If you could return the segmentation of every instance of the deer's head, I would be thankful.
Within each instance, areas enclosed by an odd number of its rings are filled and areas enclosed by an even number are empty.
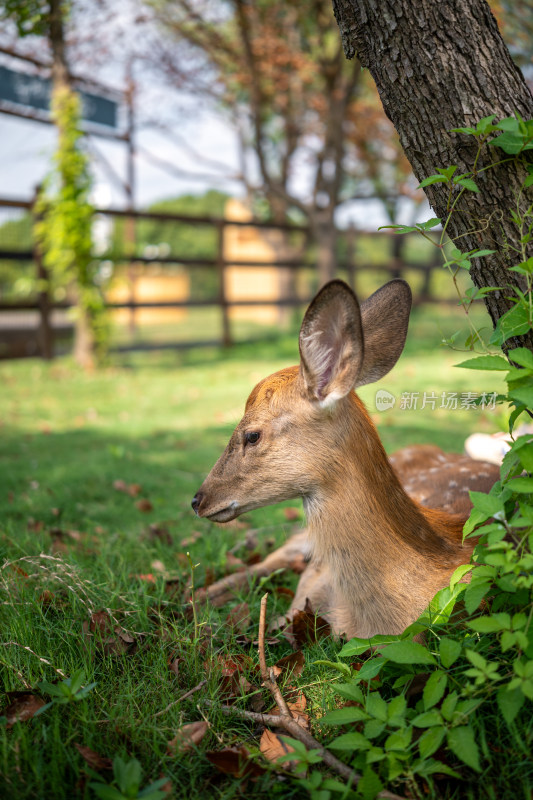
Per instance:
[[[317,295],[306,312],[299,335],[300,365],[282,370],[266,378],[255,387],[247,401],[243,418],[236,428],[225,450],[194,497],[192,507],[198,515],[219,522],[226,522],[247,511],[296,497],[313,498],[324,486],[332,472],[339,469],[348,416],[353,413],[354,403],[349,396],[353,389],[378,380],[390,371],[397,361],[404,347],[411,304],[411,291],[403,280],[392,280],[360,305],[355,295],[345,283],[336,280],[327,284]]]

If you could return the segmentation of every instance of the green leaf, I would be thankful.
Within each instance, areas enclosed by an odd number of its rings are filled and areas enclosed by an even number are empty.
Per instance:
[[[359,681],[363,680],[368,681],[377,676],[386,663],[386,659],[378,658],[371,659],[365,662],[357,674],[357,680]]]
[[[398,641],[384,648],[383,652],[383,656],[396,663],[409,664],[437,664],[434,656],[422,645],[413,641],[404,640]]]
[[[457,170],[457,165],[451,165],[445,168],[436,168],[436,171],[444,176],[450,181]]]
[[[430,759],[427,761],[420,761],[415,763],[412,770],[424,776],[428,776],[437,773],[448,775],[459,779],[462,777],[447,765],[437,760]]]
[[[333,710],[326,713],[321,719],[321,723],[332,725],[337,725],[348,724],[354,722],[358,722],[363,720],[367,720],[369,716],[363,708],[352,706]]]
[[[418,745],[421,758],[425,759],[434,753],[440,746],[444,738],[446,732],[445,728],[436,726],[426,730],[418,740]]]
[[[372,800],[383,790],[383,784],[377,775],[368,765],[363,772],[362,777],[357,786],[358,793],[362,794],[363,800]]]
[[[351,676],[351,670],[349,666],[340,661],[334,662],[327,660],[316,660],[314,664],[327,666],[343,674],[345,677],[350,678]]]
[[[485,658],[480,654],[476,651],[470,649],[466,649],[465,653],[469,661],[476,667],[482,669],[486,669],[487,662]]]
[[[424,708],[428,710],[438,703],[442,698],[446,689],[447,681],[447,675],[440,671],[434,671],[424,686],[423,695]]]
[[[450,748],[455,755],[468,766],[477,771],[481,771],[478,748],[474,736],[473,730],[468,726],[459,726],[448,731],[447,741]]]
[[[491,141],[489,143],[490,145],[498,147],[506,153],[510,155],[516,155],[523,151],[533,149],[533,142],[527,142],[521,134],[507,131],[501,134]]]
[[[476,129],[475,129],[471,127],[462,127],[458,128],[450,129],[450,133],[451,132],[463,133],[469,135],[473,135],[476,133]]]
[[[429,728],[438,725],[442,725],[442,716],[437,710],[433,709],[432,710],[424,712],[418,715],[412,720],[412,724],[416,727]]]
[[[508,685],[500,687],[497,694],[497,702],[501,713],[507,724],[510,726],[516,717],[523,705],[525,701],[524,695],[519,688],[509,690]]]
[[[469,572],[473,569],[473,565],[464,564],[466,565],[459,565],[453,573],[450,580],[450,589],[453,590],[456,584]]]
[[[509,362],[501,356],[493,356],[488,355],[484,356],[480,356],[460,363],[454,366],[461,368],[480,370],[503,371],[508,371],[510,367]]]
[[[441,218],[434,217],[427,221],[422,223],[418,223],[417,228],[424,231],[432,229],[441,223]]]
[[[499,631],[505,629],[496,618],[491,616],[485,616],[483,617],[479,617],[468,622],[467,625],[474,630],[481,633],[490,633]]]
[[[387,704],[383,699],[378,692],[371,692],[368,696],[366,702],[366,711],[373,717],[384,722],[387,720]]]
[[[474,584],[470,584],[465,591],[465,606],[468,613],[471,614],[478,608],[483,598],[488,592],[490,589],[492,584],[488,582],[477,582]]]
[[[364,734],[367,738],[372,739],[379,737],[385,728],[385,723],[377,719],[371,719],[365,723],[364,730]]]
[[[339,684],[334,684],[334,690],[344,698],[358,702],[362,704],[364,703],[364,695],[359,685],[354,682],[349,683]]]
[[[457,692],[450,692],[446,697],[442,704],[441,709],[441,713],[445,720],[450,721],[458,701],[458,697]]]
[[[521,387],[521,388],[510,390],[509,395],[510,399],[523,405],[528,408],[533,408],[533,387]],[[522,409],[517,413],[521,413],[526,409]]]
[[[488,517],[492,517],[504,511],[502,499],[496,496],[470,490],[469,495],[475,509],[481,512]]]
[[[390,734],[384,745],[385,750],[396,750],[403,751],[407,749],[411,742],[413,730],[411,727],[405,727]]]
[[[529,320],[528,309],[521,302],[517,303],[499,319],[496,327],[490,339],[490,343],[501,345],[511,337],[518,336],[528,332],[531,326]]]
[[[513,491],[519,493],[528,493],[528,494],[533,492],[533,478],[518,477],[512,479],[507,483],[507,487]]]
[[[93,790],[96,795],[103,800],[124,800],[124,796],[122,792],[111,786],[104,784],[94,783],[90,783],[90,786]]]
[[[476,183],[472,179],[468,178],[455,178],[454,183],[474,192],[480,192],[479,188]]]
[[[439,650],[441,662],[444,667],[448,669],[456,661],[460,654],[462,649],[461,643],[449,637],[441,637],[439,645]]]
[[[397,635],[377,635],[369,639],[364,639],[355,637],[349,640],[342,648],[339,654],[339,657],[349,657],[362,654],[362,653],[367,651],[370,647],[388,643],[399,640]]]
[[[431,185],[438,183],[448,183],[448,179],[442,175],[433,175],[421,181],[417,188],[424,188]]]
[[[509,268],[510,271],[516,272],[527,276],[533,274],[533,257],[531,257],[526,260],[514,266]]]
[[[489,255],[494,254],[496,251],[488,249],[483,249],[479,250],[474,250],[470,255],[471,258],[478,258],[485,257]],[[498,289],[495,287],[482,287],[486,289],[489,288],[493,288]]]
[[[341,735],[335,738],[328,746],[330,748],[336,750],[345,750],[352,751],[369,749],[372,745],[365,737],[362,733],[356,732],[349,732]]]
[[[389,720],[393,722],[396,720],[400,722],[405,715],[407,708],[407,702],[405,696],[400,694],[393,698],[388,705],[387,715]]]

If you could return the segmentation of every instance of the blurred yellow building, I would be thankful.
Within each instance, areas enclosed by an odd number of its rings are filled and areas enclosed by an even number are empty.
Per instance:
[[[262,300],[276,302],[284,296],[288,270],[273,267],[231,266],[231,262],[258,261],[270,264],[287,257],[287,245],[283,231],[247,226],[234,226],[230,224],[225,227],[223,256],[228,265],[225,271],[225,292],[227,301]],[[274,305],[229,308],[230,319],[246,319],[268,324],[276,324],[280,319],[280,310]],[[226,203],[225,214],[226,220],[247,221],[252,220],[252,213],[241,200],[231,199]]]

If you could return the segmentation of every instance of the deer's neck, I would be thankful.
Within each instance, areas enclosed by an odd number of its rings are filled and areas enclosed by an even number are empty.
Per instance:
[[[395,632],[404,628],[421,612],[438,589],[446,584],[448,575],[461,563],[468,561],[469,553],[460,546],[458,521],[437,512],[425,512],[406,494],[391,466],[375,429],[360,400],[353,394],[346,398],[350,414],[343,413],[343,433],[339,438],[339,449],[315,494],[307,498],[305,503],[315,560],[329,568],[343,603],[348,605],[348,616],[367,617],[366,623],[361,622],[365,632],[351,635]]]

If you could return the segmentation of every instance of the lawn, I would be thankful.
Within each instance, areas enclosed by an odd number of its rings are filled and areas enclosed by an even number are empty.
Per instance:
[[[259,688],[256,646],[259,600],[266,587],[270,592],[269,618],[284,612],[295,576],[275,576],[261,586],[253,585],[221,610],[199,606],[199,631],[182,599],[190,578],[189,551],[197,584],[222,576],[240,562],[284,540],[303,519],[300,503],[258,510],[225,527],[194,518],[189,504],[192,497],[223,448],[255,383],[269,373],[298,360],[297,332],[266,343],[242,344],[226,352],[211,349],[116,356],[111,366],[93,373],[81,373],[67,357],[48,364],[32,360],[0,364],[0,596],[0,670],[5,697],[0,698],[0,717],[23,692],[53,704],[34,718],[30,699],[27,720],[0,725],[0,796],[12,798],[92,798],[90,765],[110,781],[113,775],[84,748],[107,758],[137,759],[143,767],[142,786],[165,776],[170,798],[231,797],[239,795],[243,780],[218,770],[206,754],[244,744],[265,769],[249,790],[256,798],[309,796],[299,783],[275,771],[259,754],[258,726],[222,715],[216,706],[224,696],[242,706],[267,694]],[[438,346],[461,325],[455,310],[432,307],[415,310],[406,349],[396,369],[379,384],[397,398],[394,410],[376,411],[374,385],[361,391],[389,451],[413,442],[433,442],[459,453],[469,432],[498,430],[505,423],[496,411],[422,407],[424,391],[436,395],[499,390],[491,375],[454,368],[466,355]],[[318,719],[333,700],[330,686],[339,677],[316,660],[333,659],[341,646],[329,638],[304,648],[305,669],[290,681],[305,695],[313,733],[326,741]],[[57,683],[83,669],[83,685],[96,684],[85,696],[64,704],[42,682]],[[197,747],[185,752],[168,745],[183,724],[205,719],[209,730]],[[269,664],[293,651],[281,634],[266,647]],[[250,613],[232,625],[230,609],[246,600]],[[418,409],[401,408],[401,393],[418,393]],[[203,688],[181,702],[174,702],[205,679]]]

